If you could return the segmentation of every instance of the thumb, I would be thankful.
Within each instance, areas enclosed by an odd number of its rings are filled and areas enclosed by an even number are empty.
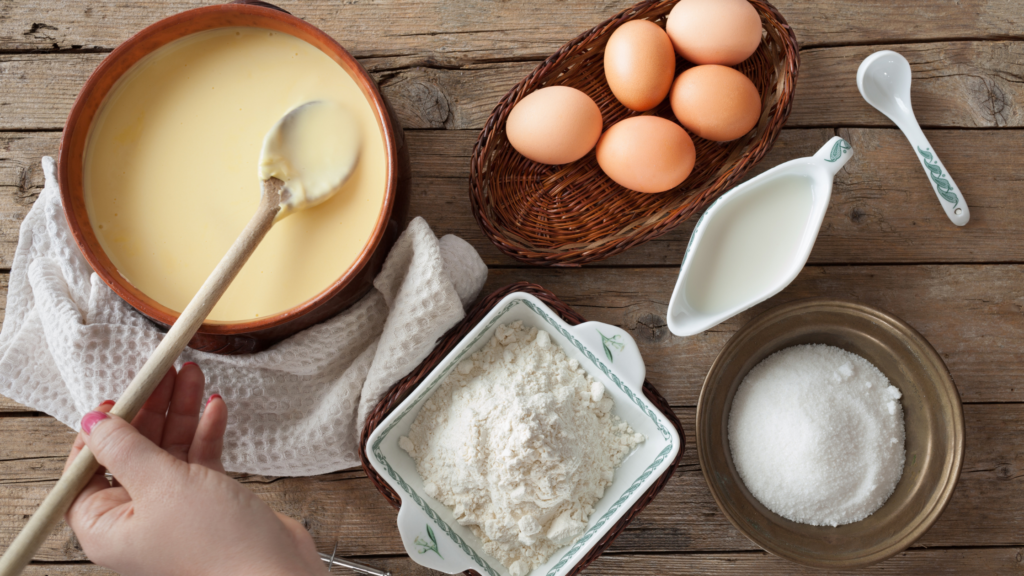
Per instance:
[[[174,457],[145,437],[130,424],[119,417],[101,412],[92,411],[83,417],[81,424],[86,444],[97,460],[102,465],[136,498],[136,490],[144,491],[147,487],[154,486],[161,480],[165,480],[182,462]]]

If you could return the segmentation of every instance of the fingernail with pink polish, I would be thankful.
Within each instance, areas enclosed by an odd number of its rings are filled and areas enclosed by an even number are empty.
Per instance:
[[[222,398],[221,395],[217,394],[214,394],[210,396],[206,404],[207,405],[215,399]]]
[[[182,365],[182,369],[190,365],[198,367],[198,365],[194,362],[187,362]]]
[[[102,406],[111,406],[115,404],[115,401],[111,400],[105,400],[99,405]]]
[[[81,428],[88,436],[99,422],[108,418],[109,417],[106,413],[95,411],[90,411],[81,419]]]

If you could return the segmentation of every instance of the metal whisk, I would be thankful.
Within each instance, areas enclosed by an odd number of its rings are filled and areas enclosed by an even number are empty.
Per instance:
[[[331,572],[334,566],[339,566],[353,571],[357,573],[372,576],[392,576],[391,572],[379,570],[350,560],[336,557],[336,553],[338,545],[337,542],[331,555],[320,553],[320,557],[325,563]]]

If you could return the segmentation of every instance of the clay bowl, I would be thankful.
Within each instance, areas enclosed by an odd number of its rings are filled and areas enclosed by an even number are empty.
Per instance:
[[[862,304],[823,299],[809,299],[778,306],[753,319],[732,336],[711,367],[699,398],[696,421],[697,450],[704,476],[720,509],[736,528],[767,552],[802,564],[824,569],[854,569],[882,561],[906,549],[932,526],[951,498],[962,468],[965,436],[963,415],[959,395],[944,363],[929,343],[909,325],[885,312]],[[728,416],[735,392],[750,369],[772,353],[796,344],[825,343],[858,354],[877,366],[902,393],[906,432],[906,462],[904,472],[892,496],[878,511],[861,521],[837,527],[817,527],[788,521],[765,508],[746,489],[733,464],[727,437]]]
[[[61,143],[58,171],[62,200],[67,221],[79,247],[92,268],[114,292],[159,326],[166,328],[176,320],[178,313],[156,302],[123,279],[101,247],[89,222],[83,195],[83,159],[89,128],[104,98],[122,75],[141,59],[162,46],[189,34],[222,27],[255,27],[283,32],[304,40],[327,54],[357,82],[375,114],[387,149],[387,183],[384,202],[371,238],[351,268],[320,294],[298,306],[276,315],[252,321],[225,323],[205,322],[189,344],[194,349],[226,354],[255,352],[312,325],[327,319],[358,301],[369,289],[406,220],[409,192],[409,161],[402,130],[374,81],[355,59],[326,33],[278,8],[262,2],[236,2],[190,10],[162,20],[146,28],[115,49],[98,67],[84,85],[67,120]]]

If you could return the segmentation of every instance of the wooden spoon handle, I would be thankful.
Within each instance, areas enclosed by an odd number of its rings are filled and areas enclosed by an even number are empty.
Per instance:
[[[280,208],[283,184],[279,179],[272,178],[264,182],[262,198],[257,212],[184,310],[117,402],[110,412],[130,422],[136,415],[229,286],[239,271],[273,225]],[[0,576],[17,576],[28,564],[80,492],[98,470],[99,465],[89,449],[84,447],[0,559]]]

